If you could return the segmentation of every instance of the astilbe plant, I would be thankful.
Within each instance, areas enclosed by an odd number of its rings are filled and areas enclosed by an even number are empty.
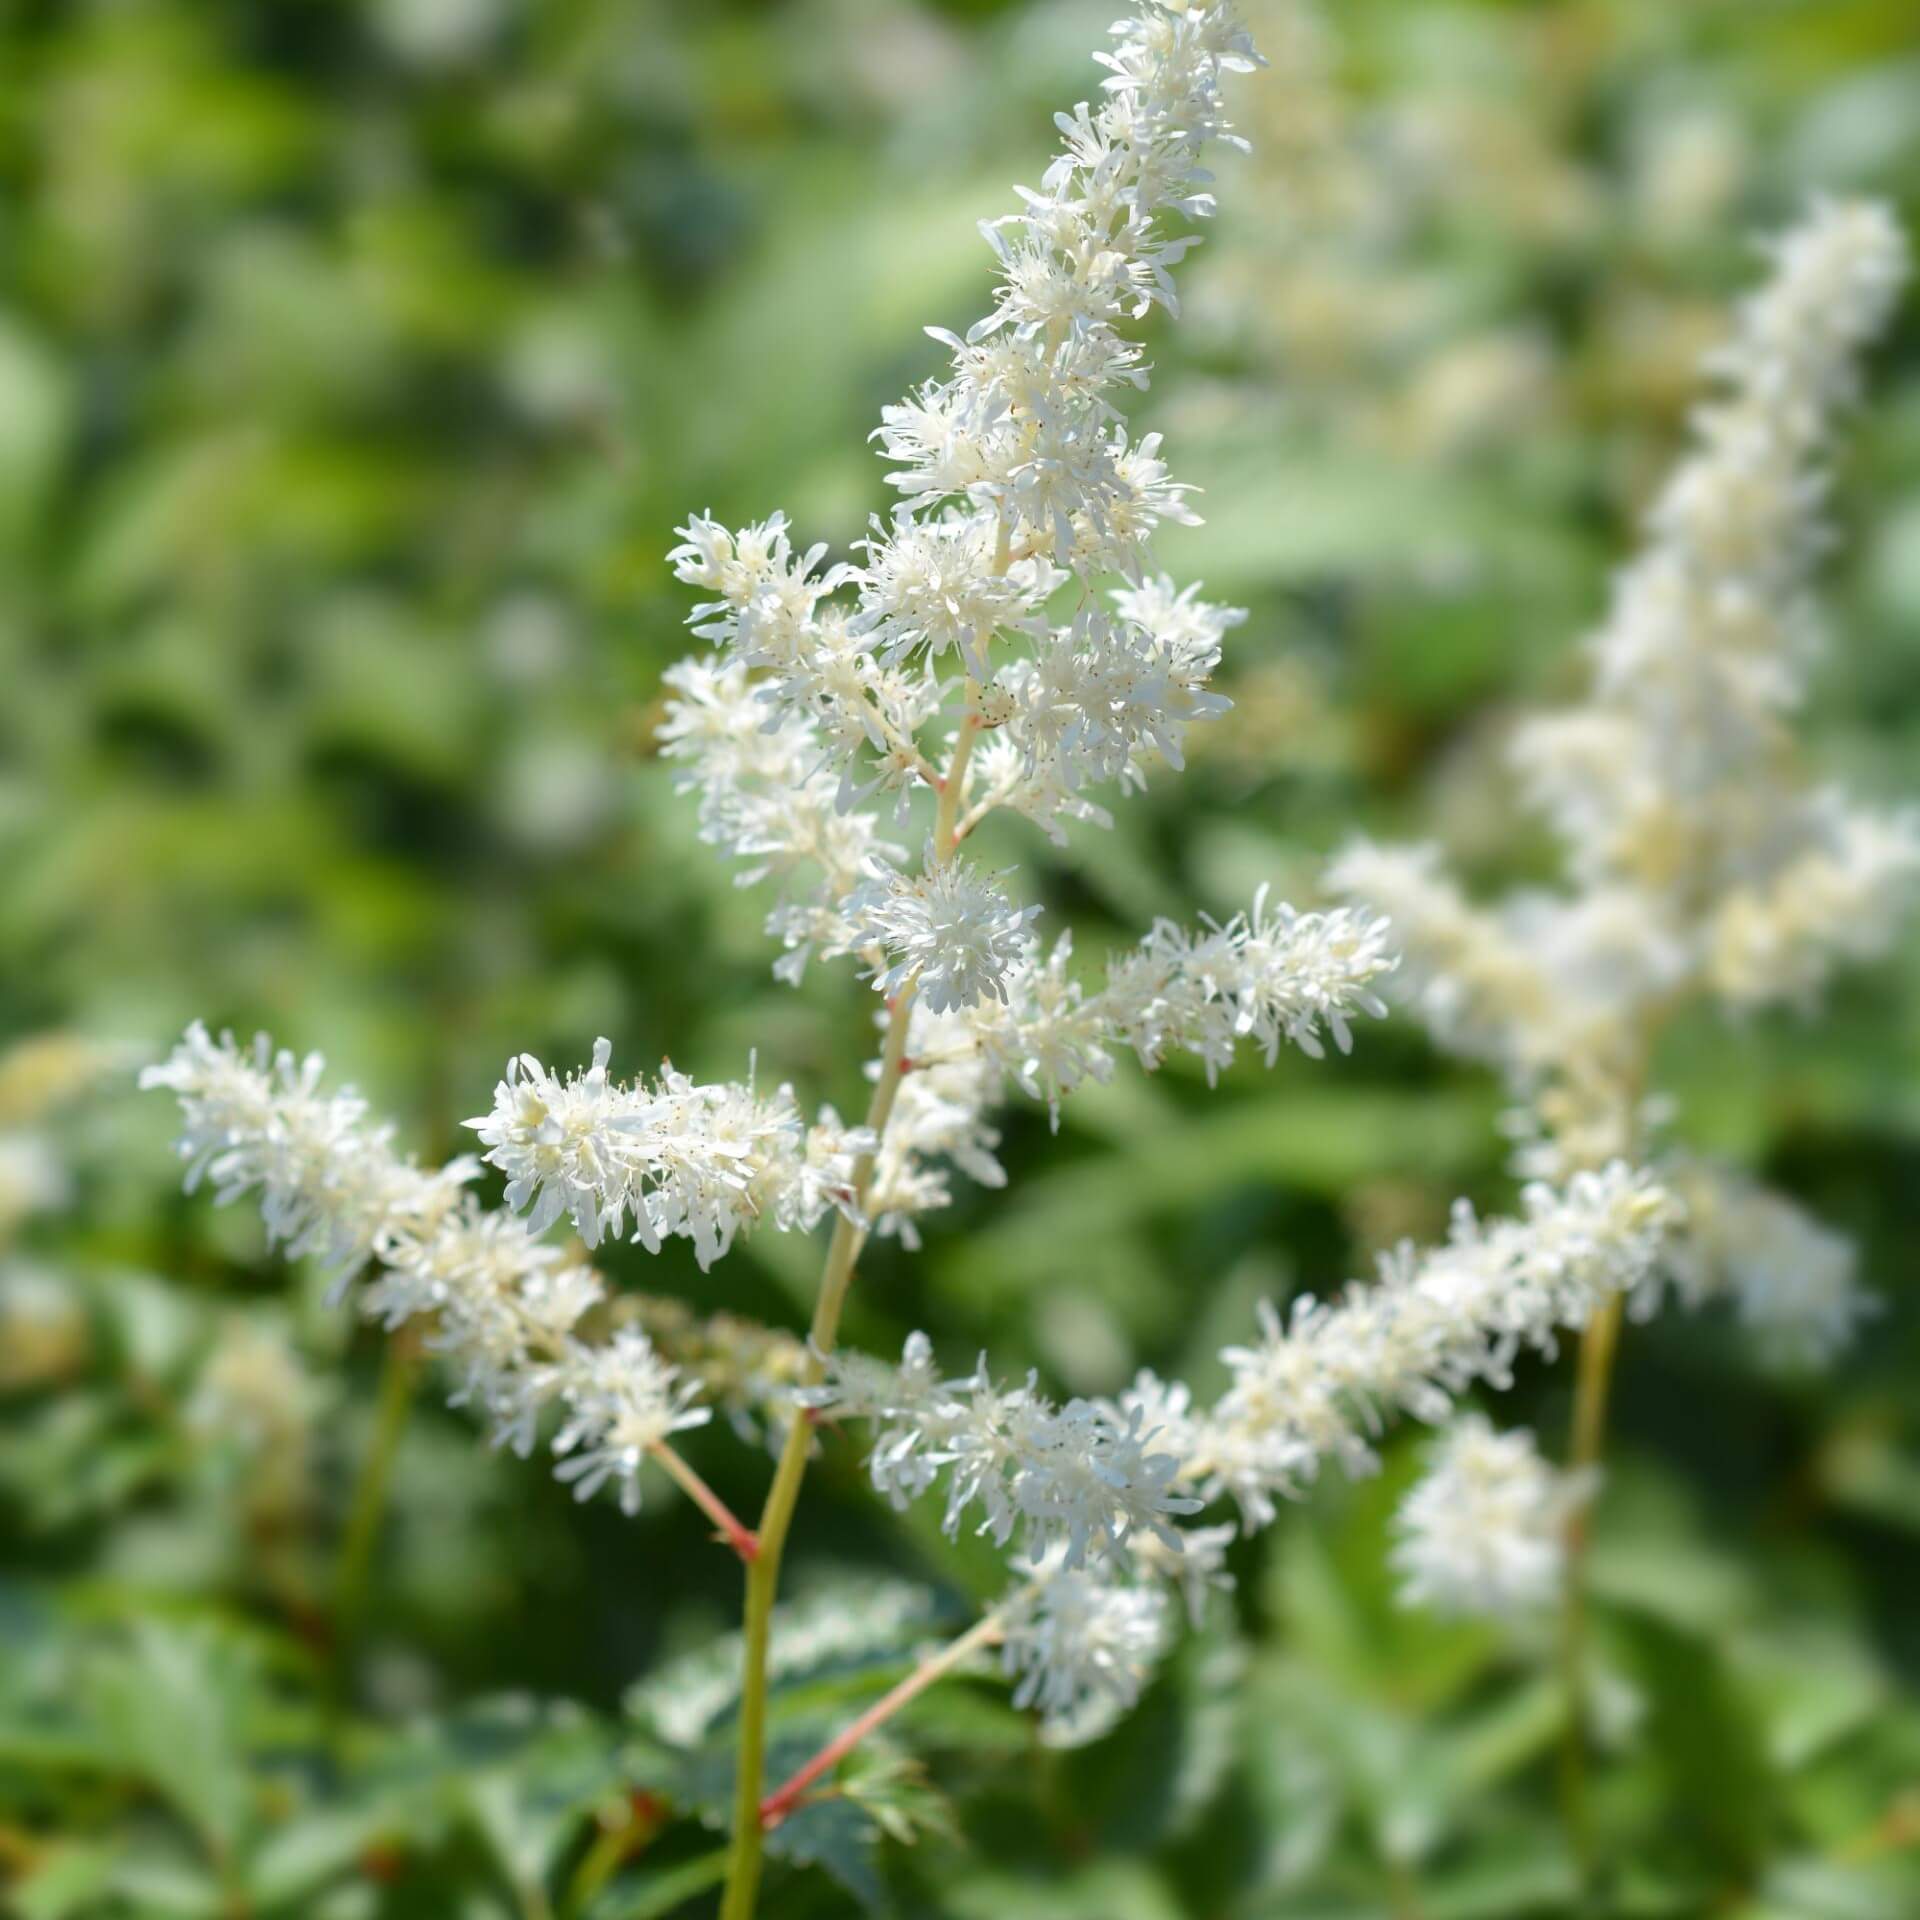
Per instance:
[[[1335,890],[1391,914],[1408,963],[1400,981],[1441,1046],[1498,1067],[1514,1094],[1520,1168],[1553,1179],[1624,1156],[1649,1165],[1684,1208],[1656,1284],[1615,1299],[1585,1330],[1577,1375],[1571,1471],[1556,1477],[1523,1433],[1496,1437],[1480,1422],[1442,1439],[1431,1472],[1402,1508],[1399,1558],[1409,1599],[1511,1617],[1561,1601],[1568,1694],[1570,1820],[1577,1844],[1590,1854],[1582,1783],[1587,1692],[1582,1559],[1622,1308],[1651,1314],[1670,1285],[1689,1305],[1725,1297],[1771,1362],[1807,1366],[1832,1360],[1874,1310],[1850,1242],[1747,1174],[1658,1139],[1667,1105],[1650,1085],[1659,1041],[1677,1019],[1706,1008],[1743,1018],[1775,1005],[1811,1011],[1836,968],[1888,950],[1920,885],[1920,809],[1874,807],[1807,776],[1793,725],[1820,644],[1810,579],[1832,536],[1823,516],[1833,421],[1858,388],[1860,356],[1888,317],[1908,272],[1908,246],[1890,211],[1878,203],[1819,201],[1769,249],[1773,270],[1707,364],[1716,392],[1695,414],[1695,444],[1652,504],[1645,547],[1618,576],[1608,617],[1589,643],[1589,690],[1581,705],[1525,723],[1512,741],[1519,785],[1564,845],[1564,884],[1480,905],[1450,877],[1438,846],[1351,846],[1329,875]]]
[[[993,309],[963,335],[935,330],[952,368],[885,411],[878,435],[901,503],[846,564],[795,544],[783,515],[736,531],[695,516],[671,556],[709,650],[673,668],[662,740],[698,807],[702,837],[774,893],[767,924],[789,982],[814,959],[854,961],[878,993],[882,1038],[859,1124],[757,1084],[615,1077],[605,1040],[580,1072],[516,1057],[474,1127],[483,1156],[418,1168],[353,1093],[325,1090],[319,1061],[194,1030],[145,1080],[180,1099],[190,1183],[258,1197],[274,1240],[327,1261],[387,1326],[424,1321],[463,1402],[522,1453],[544,1442],[581,1498],[607,1487],[632,1511],[652,1462],[704,1509],[746,1568],[727,1917],[754,1910],[764,1838],[870,1729],[944,1672],[991,1646],[1051,1738],[1083,1738],[1133,1703],[1169,1633],[1172,1595],[1198,1616],[1236,1528],[1260,1528],[1329,1461],[1365,1472],[1381,1422],[1399,1412],[1438,1421],[1470,1384],[1504,1385],[1515,1360],[1649,1284],[1677,1209],[1665,1186],[1617,1154],[1528,1185],[1515,1217],[1482,1221],[1462,1206],[1444,1245],[1394,1251],[1373,1281],[1262,1313],[1213,1405],[1148,1374],[1115,1399],[1053,1401],[1037,1382],[954,1372],[915,1334],[898,1364],[837,1350],[838,1322],[862,1247],[876,1233],[912,1246],[958,1176],[1003,1185],[994,1111],[1017,1096],[1058,1108],[1083,1083],[1190,1052],[1213,1079],[1241,1052],[1346,1050],[1394,965],[1385,918],[1357,906],[1303,913],[1261,894],[1226,922],[1158,923],[1091,981],[965,849],[982,819],[1008,811],[1060,842],[1163,761],[1179,766],[1183,732],[1227,705],[1209,686],[1227,632],[1243,618],[1154,571],[1148,541],[1158,524],[1195,517],[1153,434],[1132,438],[1115,402],[1148,378],[1129,324],[1176,305],[1172,271],[1193,240],[1169,226],[1211,212],[1205,149],[1232,143],[1220,83],[1259,64],[1229,5],[1152,4],[1115,28],[1101,101],[1058,116],[1063,148],[1018,212],[985,227],[1000,271]],[[938,1491],[949,1532],[973,1526],[1009,1554],[1007,1596],[783,1784],[764,1780],[770,1641],[781,1563],[821,1417],[868,1423],[872,1484],[897,1508]],[[752,1526],[730,1513],[673,1445],[713,1411],[701,1385],[631,1319],[597,1339],[605,1282],[546,1234],[564,1220],[582,1242],[688,1240],[705,1269],[747,1231],[828,1232],[800,1386],[771,1402],[783,1436],[765,1505]],[[482,1159],[506,1177],[504,1211],[475,1195]]]

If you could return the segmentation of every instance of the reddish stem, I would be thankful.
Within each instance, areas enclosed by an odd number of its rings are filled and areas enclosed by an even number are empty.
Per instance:
[[[715,1524],[721,1538],[744,1562],[751,1563],[759,1553],[757,1535],[739,1520],[701,1476],[664,1440],[651,1447],[652,1454],[688,1496]]]
[[[810,1786],[833,1768],[867,1736],[974,1651],[997,1641],[1002,1636],[999,1615],[990,1613],[967,1632],[924,1661],[762,1801],[759,1809],[762,1830],[771,1830],[791,1814]]]

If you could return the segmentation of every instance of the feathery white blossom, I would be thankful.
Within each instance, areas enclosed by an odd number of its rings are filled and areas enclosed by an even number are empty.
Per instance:
[[[1026,1579],[1007,1608],[1002,1664],[1015,1681],[1014,1705],[1040,1709],[1043,1737],[1051,1745],[1077,1745],[1096,1737],[1135,1704],[1169,1638],[1167,1595],[1156,1584],[1118,1580],[1109,1571],[1072,1565],[1056,1555],[1016,1565]]]
[[[937,862],[930,854],[920,874],[910,877],[880,866],[848,905],[861,939],[879,948],[889,963],[875,978],[875,989],[890,997],[916,982],[919,1003],[933,1014],[959,1010],[989,998],[1005,1002],[1009,974],[1025,953],[1025,929],[1041,910],[1036,906],[1014,909],[999,885],[960,858]]]
[[[1399,963],[1387,947],[1388,921],[1348,909],[1304,914],[1283,903],[1271,908],[1263,885],[1249,910],[1223,923],[1204,918],[1198,930],[1160,919],[1140,944],[1110,957],[1104,987],[1087,993],[1068,971],[1072,946],[1064,937],[1043,961],[1032,944],[998,1005],[978,1007],[913,1051],[943,1057],[972,1044],[1003,1077],[1051,1105],[1087,1078],[1107,1078],[1115,1049],[1128,1047],[1150,1071],[1176,1051],[1191,1052],[1205,1064],[1210,1081],[1231,1064],[1241,1040],[1250,1040],[1270,1066],[1284,1041],[1319,1059],[1325,1033],[1343,1053],[1351,1049],[1353,1020],[1386,1013],[1375,985]]]
[[[882,1231],[912,1234],[911,1217],[948,1204],[948,1183],[936,1161],[945,1158],[988,1187],[1006,1181],[994,1152],[999,1135],[986,1118],[1013,1086],[1058,1112],[1063,1097],[1088,1080],[1105,1081],[1123,1048],[1154,1070],[1175,1050],[1198,1055],[1212,1080],[1231,1063],[1241,1040],[1251,1040],[1271,1065],[1284,1041],[1320,1058],[1323,1031],[1348,1050],[1354,1018],[1385,1013],[1374,986],[1397,962],[1386,948],[1387,922],[1346,909],[1302,914],[1287,906],[1269,908],[1263,887],[1249,913],[1193,930],[1160,920],[1141,945],[1110,958],[1106,986],[1089,993],[1070,971],[1072,940],[1064,934],[1043,960],[1037,942],[1022,927],[1018,952],[991,990],[961,1004],[943,981],[938,1008],[924,998],[911,1009],[906,1075],[882,1144],[869,1209]]]
[[[1259,888],[1250,911],[1222,924],[1207,919],[1197,933],[1168,920],[1158,920],[1138,949],[1113,963],[1097,1009],[1150,1069],[1175,1048],[1195,1053],[1206,1065],[1210,1080],[1231,1063],[1238,1041],[1249,1038],[1271,1066],[1284,1041],[1319,1059],[1323,1030],[1343,1053],[1351,1050],[1354,1016],[1383,1017],[1386,1010],[1372,984],[1397,964],[1386,948],[1387,920],[1352,909],[1303,914],[1283,903],[1268,911],[1268,889]]]
[[[347,1281],[375,1254],[382,1235],[406,1223],[436,1224],[453,1208],[477,1164],[463,1159],[437,1171],[421,1170],[393,1153],[391,1128],[370,1125],[367,1103],[351,1090],[323,1092],[324,1058],[274,1049],[264,1034],[244,1053],[227,1034],[218,1042],[196,1021],[166,1060],[142,1069],[140,1087],[174,1092],[183,1112],[178,1152],[187,1163],[183,1184],[189,1193],[210,1180],[217,1204],[226,1205],[256,1189],[269,1237],[293,1258],[313,1255]]]
[[[1035,1375],[1009,1389],[993,1381],[983,1359],[971,1376],[953,1380],[941,1378],[925,1334],[910,1335],[897,1368],[889,1369],[855,1353],[829,1356],[827,1385],[808,1395],[810,1403],[841,1418],[864,1418],[875,1424],[868,1469],[875,1488],[901,1509],[946,1477],[945,1530],[951,1537],[972,1508],[980,1508],[978,1530],[1005,1547],[1018,1529],[1031,1558],[1057,1550],[1068,1568],[1079,1568],[1093,1552],[1122,1558],[1135,1534],[1151,1535],[1177,1549],[1170,1518],[1199,1510],[1200,1502],[1174,1487],[1180,1460],[1157,1447],[1157,1436],[1138,1414],[1079,1398],[1057,1406],[1039,1391]]]
[[[1406,1244],[1382,1258],[1376,1284],[1353,1286],[1336,1301],[1301,1295],[1284,1315],[1263,1304],[1259,1342],[1224,1351],[1232,1383],[1214,1407],[1192,1418],[1182,1446],[1182,1475],[1209,1499],[1231,1495],[1251,1527],[1272,1522],[1276,1500],[1300,1489],[1329,1457],[1352,1474],[1374,1468],[1373,1438],[1386,1418],[1402,1412],[1432,1423],[1447,1417],[1456,1395],[1476,1381],[1503,1388],[1522,1349],[1553,1351],[1560,1332],[1579,1329],[1616,1294],[1646,1300],[1680,1210],[1649,1174],[1617,1164],[1572,1178],[1563,1189],[1529,1186],[1520,1217],[1481,1221],[1460,1202],[1446,1244],[1419,1253]],[[1136,1386],[1120,1405],[1140,1406],[1142,1389]]]
[[[484,1159],[507,1175],[506,1200],[513,1210],[529,1209],[529,1229],[537,1236],[565,1212],[589,1248],[632,1221],[633,1237],[653,1252],[672,1235],[689,1238],[703,1269],[727,1252],[737,1232],[763,1218],[784,1230],[810,1230],[831,1208],[852,1206],[854,1161],[872,1142],[864,1130],[843,1128],[830,1109],[809,1129],[785,1085],[764,1099],[750,1086],[697,1083],[666,1065],[655,1084],[609,1080],[610,1041],[601,1038],[586,1072],[557,1077],[529,1053],[510,1060],[490,1112],[467,1121],[487,1149]]]
[[[1389,1558],[1402,1577],[1401,1603],[1449,1614],[1511,1618],[1536,1614],[1553,1604],[1561,1591],[1569,1521],[1593,1490],[1591,1475],[1562,1473],[1543,1458],[1527,1429],[1496,1431],[1483,1415],[1469,1414],[1454,1421],[1432,1446],[1426,1471],[1401,1502],[1395,1518],[1396,1541]]]
[[[1908,271],[1908,244],[1889,210],[1875,203],[1815,200],[1804,219],[1771,247],[1773,274],[1741,307],[1731,340],[1708,362],[1717,389],[1695,415],[1695,443],[1649,512],[1645,547],[1617,579],[1608,619],[1590,642],[1591,688],[1580,706],[1526,724],[1513,744],[1523,790],[1564,841],[1569,889],[1474,906],[1442,870],[1437,850],[1351,847],[1329,876],[1337,893],[1391,913],[1408,955],[1407,985],[1439,1042],[1500,1065],[1527,1106],[1515,1122],[1523,1169],[1555,1175],[1620,1154],[1641,1155],[1652,1107],[1643,1084],[1655,1037],[1680,1008],[1709,999],[1742,1011],[1782,1002],[1810,1005],[1840,962],[1869,960],[1891,946],[1920,886],[1920,809],[1879,810],[1803,780],[1790,725],[1818,647],[1811,577],[1828,545],[1825,462],[1836,413],[1857,394],[1860,356],[1886,318]],[[1688,1299],[1729,1291],[1770,1350],[1829,1355],[1845,1342],[1863,1309],[1848,1247],[1777,1196],[1674,1162],[1668,1170],[1694,1221],[1673,1257]]]
[[[1413,963],[1410,977],[1439,1038],[1534,1077],[1657,1017],[1682,990],[1711,993],[1739,1007],[1811,998],[1837,960],[1871,958],[1889,945],[1920,881],[1920,814],[1877,812],[1800,781],[1785,720],[1801,699],[1817,626],[1808,585],[1830,537],[1823,523],[1824,459],[1836,411],[1856,394],[1859,355],[1883,323],[1906,273],[1907,245],[1889,210],[1873,202],[1820,202],[1772,248],[1774,275],[1741,309],[1733,338],[1709,363],[1721,391],[1696,414],[1697,443],[1649,513],[1647,546],[1619,578],[1609,618],[1590,643],[1592,690],[1582,706],[1528,723],[1514,741],[1524,790],[1561,832],[1575,891],[1565,900],[1534,896],[1491,913],[1470,907],[1428,852],[1354,848],[1334,871],[1337,890],[1391,912]]]
[[[466,1187],[479,1168],[469,1157],[428,1172],[401,1161],[393,1150],[391,1128],[370,1124],[366,1103],[350,1090],[323,1091],[321,1058],[274,1051],[264,1035],[246,1052],[195,1023],[167,1059],[142,1071],[141,1086],[171,1091],[181,1104],[188,1190],[210,1177],[223,1204],[256,1190],[270,1239],[295,1257],[311,1253],[339,1269],[343,1286],[371,1262],[380,1272],[362,1291],[362,1310],[391,1327],[420,1315],[436,1321],[429,1343],[455,1374],[455,1403],[472,1403],[485,1415],[496,1440],[528,1453],[547,1409],[560,1409],[561,1472],[583,1496],[612,1479],[629,1511],[638,1505],[638,1470],[647,1448],[709,1416],[639,1334],[624,1330],[607,1346],[583,1342],[575,1329],[605,1295],[597,1275],[543,1244],[522,1220],[483,1209]]]
[[[703,835],[755,863],[746,878],[777,877],[783,895],[768,924],[788,950],[777,971],[796,980],[810,953],[861,955],[887,979],[917,970],[934,1011],[998,992],[1023,915],[991,913],[959,878],[910,881],[870,802],[889,801],[897,815],[921,788],[946,787],[964,832],[995,807],[1023,813],[1056,835],[1066,820],[1106,818],[1080,789],[1104,781],[1140,782],[1154,756],[1180,763],[1184,728],[1228,704],[1208,688],[1225,631],[1240,618],[1151,572],[1147,543],[1158,524],[1196,518],[1162,459],[1159,434],[1130,439],[1114,400],[1147,384],[1141,349],[1117,329],[1174,300],[1171,269],[1194,241],[1160,231],[1164,214],[1192,221],[1212,211],[1201,152],[1231,134],[1221,106],[1220,77],[1259,64],[1229,6],[1154,3],[1115,26],[1102,102],[1057,117],[1064,148],[1017,212],[983,227],[1000,272],[994,309],[964,335],[930,329],[951,356],[951,371],[885,411],[877,434],[903,499],[862,545],[858,564],[826,566],[824,547],[796,548],[783,514],[735,531],[696,515],[669,556],[678,578],[706,593],[691,619],[718,656],[680,667],[662,739],[700,795]],[[1123,581],[1052,625],[1047,603],[1066,579]],[[984,935],[984,948],[943,967],[924,951],[949,935]],[[918,888],[966,894],[912,913]],[[935,747],[956,739],[941,772]]]
[[[1144,1373],[1113,1401],[1050,1403],[1030,1379],[1007,1391],[980,1369],[961,1381],[942,1375],[925,1334],[911,1335],[897,1367],[848,1351],[830,1357],[828,1383],[808,1396],[824,1412],[873,1424],[868,1468],[875,1487],[902,1508],[945,1480],[949,1533],[977,1501],[984,1531],[1004,1545],[1020,1527],[1031,1557],[1058,1546],[1072,1567],[1097,1554],[1125,1562],[1136,1538],[1173,1553],[1198,1536],[1171,1523],[1206,1501],[1232,1496],[1249,1528],[1272,1523],[1278,1499],[1298,1491],[1329,1457],[1351,1474],[1373,1470],[1373,1440],[1386,1418],[1399,1413],[1438,1423],[1470,1384],[1506,1385],[1523,1348],[1551,1352],[1560,1332],[1579,1329],[1616,1294],[1649,1299],[1680,1209],[1648,1174],[1618,1164],[1573,1178],[1563,1190],[1529,1186],[1520,1217],[1481,1221],[1462,1203],[1446,1244],[1420,1253],[1405,1245],[1382,1259],[1377,1283],[1352,1286],[1335,1301],[1300,1296],[1285,1315],[1263,1304],[1258,1343],[1223,1351],[1232,1382],[1214,1407],[1196,1410],[1188,1388]]]

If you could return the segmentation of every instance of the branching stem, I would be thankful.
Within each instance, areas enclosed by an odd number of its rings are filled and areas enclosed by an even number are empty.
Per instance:
[[[745,1526],[697,1471],[665,1440],[654,1443],[650,1451],[653,1457],[709,1519],[713,1521],[721,1538],[743,1561],[751,1563],[757,1555],[758,1545],[754,1532]]]
[[[832,1769],[866,1737],[916,1698],[919,1694],[980,1649],[996,1644],[1003,1636],[1003,1622],[997,1611],[985,1615],[975,1626],[926,1659],[759,1804],[759,1819],[763,1830],[771,1830],[794,1811],[809,1787]]]

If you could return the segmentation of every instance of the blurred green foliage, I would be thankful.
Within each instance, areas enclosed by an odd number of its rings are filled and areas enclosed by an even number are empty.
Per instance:
[[[864,432],[938,353],[916,330],[977,312],[987,276],[974,226],[1045,162],[1049,111],[1085,93],[1111,3],[932,7],[882,0],[684,7],[644,0],[0,0],[0,1043],[0,1301],[0,1871],[22,1916],[563,1916],[608,1920],[701,1911],[716,1880],[731,1705],[708,1645],[737,1615],[736,1570],[664,1496],[636,1522],[572,1503],[421,1390],[381,1486],[382,1406],[406,1406],[415,1368],[261,1254],[257,1223],[177,1199],[162,1103],[131,1100],[127,1072],[194,1015],[325,1049],[428,1156],[449,1154],[510,1050],[580,1060],[595,1034],[707,1075],[758,1069],[853,1106],[867,990],[822,968],[799,995],[771,983],[755,906],[703,852],[647,745],[659,670],[686,646],[662,553],[688,510],[792,516],[843,548],[885,496]],[[1286,0],[1251,7],[1276,67],[1241,90],[1257,155],[1233,164],[1146,405],[1209,516],[1162,557],[1254,610],[1232,654],[1236,713],[1106,836],[993,839],[1090,953],[1155,911],[1226,905],[1263,878],[1306,896],[1318,857],[1354,827],[1439,832],[1490,878],[1513,862],[1497,738],[1515,704],[1563,689],[1759,230],[1817,186],[1888,193],[1920,225],[1920,42],[1908,0],[1345,0],[1307,40]],[[1920,1352],[1906,1258],[1920,1224],[1920,959],[1912,950],[1807,1023],[1687,1033],[1664,1064],[1687,1137],[1748,1159],[1860,1239],[1889,1313],[1832,1379],[1768,1380],[1721,1319],[1672,1316],[1630,1339],[1596,1564],[1610,1758],[1598,1786],[1621,1914],[1894,1920],[1920,1912]],[[1381,1555],[1407,1442],[1380,1483],[1327,1489],[1237,1559],[1238,1594],[1116,1735],[1079,1754],[1046,1753],[987,1682],[930,1694],[825,1802],[784,1827],[770,1911],[1078,1920],[1280,1915],[1482,1920],[1571,1910],[1549,1764],[1561,1709],[1539,1649],[1400,1612]],[[1402,1233],[1434,1231],[1452,1194],[1502,1195],[1495,1089],[1435,1061],[1405,1021],[1368,1034],[1353,1063],[1243,1071],[1214,1098],[1178,1074],[1081,1095],[1057,1138],[1031,1111],[1008,1116],[1009,1194],[963,1197],[921,1258],[869,1257],[848,1330],[882,1348],[911,1326],[1092,1391],[1151,1361],[1205,1384],[1260,1294],[1334,1283]],[[1816,754],[1869,790],[1911,789],[1920,759],[1920,328],[1909,309],[1842,465]],[[844,1441],[808,1484],[773,1766],[806,1753],[994,1583],[994,1562],[876,1510]],[[795,1325],[815,1251],[765,1236],[713,1274],[617,1250],[624,1282]],[[719,1429],[690,1449],[729,1499],[754,1505],[766,1465]],[[1514,1399],[1550,1440],[1564,1430],[1565,1380],[1536,1367]],[[713,1691],[706,1720],[663,1728],[657,1705]],[[369,1513],[364,1580],[342,1549]]]

